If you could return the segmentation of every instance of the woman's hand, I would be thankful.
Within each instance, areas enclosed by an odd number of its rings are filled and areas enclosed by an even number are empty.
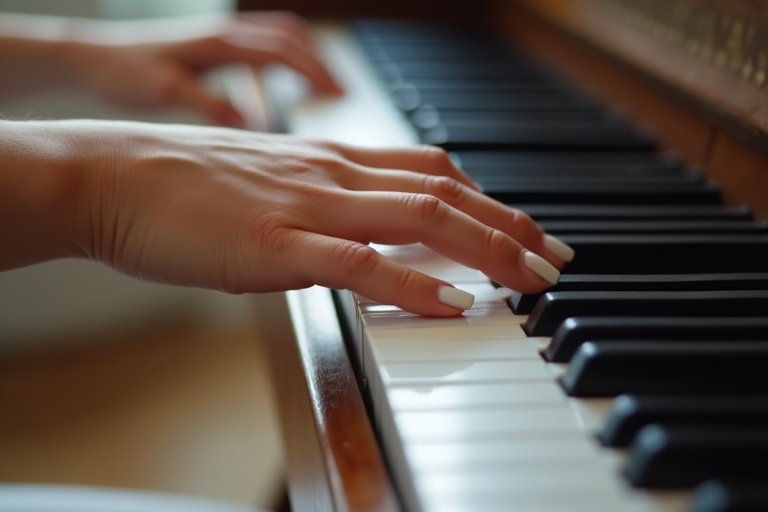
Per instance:
[[[305,77],[319,94],[338,95],[343,91],[324,64],[315,46],[310,29],[302,20],[293,14],[273,12],[200,19],[120,23],[107,32],[102,26],[94,30],[84,43],[73,45],[72,63],[84,87],[115,103],[138,107],[179,106],[193,109],[221,126],[243,127],[243,117],[229,102],[214,95],[205,88],[201,80],[203,74],[225,64],[242,63],[258,68],[272,64],[279,64],[289,67]]]
[[[76,121],[5,123],[22,131],[41,134],[55,145],[75,176],[66,187],[78,198],[60,218],[69,219],[71,244],[62,252],[100,260],[125,273],[150,280],[224,290],[233,293],[285,290],[318,285],[355,291],[374,300],[424,315],[447,316],[460,314],[467,306],[453,300],[449,284],[412,270],[379,254],[367,243],[400,244],[420,242],[458,262],[481,271],[507,287],[526,292],[542,291],[558,278],[557,270],[570,255],[568,248],[547,235],[527,216],[485,197],[442,151],[431,147],[392,149],[365,149],[280,135],[256,134],[232,129],[111,122]]]
[[[100,21],[8,14],[0,15],[0,93],[16,94],[35,89],[72,86],[87,90],[109,101],[127,106],[147,108],[177,106],[192,109],[220,125],[242,127],[243,117],[229,102],[216,96],[204,87],[202,80],[205,73],[224,64],[241,63],[258,68],[272,63],[289,67],[305,77],[319,94],[340,95],[341,89],[324,64],[314,44],[310,29],[304,21],[291,13],[271,12],[141,21]]]

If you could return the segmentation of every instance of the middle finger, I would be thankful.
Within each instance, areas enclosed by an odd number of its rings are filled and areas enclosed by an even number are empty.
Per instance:
[[[503,232],[514,239],[526,248],[538,254],[560,269],[574,257],[572,249],[548,234],[524,212],[507,206],[449,177],[428,175],[406,171],[395,170],[365,169],[365,178],[357,184],[363,189],[372,190],[383,190],[425,194],[433,196],[468,215],[485,225]]]

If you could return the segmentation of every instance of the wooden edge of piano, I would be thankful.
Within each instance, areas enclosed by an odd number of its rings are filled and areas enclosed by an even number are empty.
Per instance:
[[[258,314],[267,330],[266,347],[276,392],[286,460],[288,487],[291,510],[378,511],[397,511],[400,506],[369,419],[347,351],[331,291],[320,287],[274,295],[263,302]]]
[[[753,72],[748,80],[741,80],[723,64],[713,72],[711,62],[703,62],[671,47],[671,43],[629,25],[617,31],[596,0],[528,0],[516,2],[496,2],[492,9],[495,28],[585,87],[598,93],[608,105],[622,105],[636,124],[653,131],[664,149],[673,150],[721,186],[727,204],[748,204],[758,218],[768,218],[768,107],[766,86]],[[287,477],[292,510],[383,511],[402,509],[368,417],[353,366],[346,349],[340,320],[330,291],[318,287],[286,294],[258,312],[271,325],[281,328],[267,337],[287,460]],[[691,80],[678,81],[669,73],[682,69]],[[749,2],[720,2],[738,11]],[[762,30],[768,28],[763,7],[758,18]],[[768,66],[768,59],[762,54],[751,57]],[[293,333],[285,331],[285,325],[293,325]],[[664,29],[651,26],[651,32]]]

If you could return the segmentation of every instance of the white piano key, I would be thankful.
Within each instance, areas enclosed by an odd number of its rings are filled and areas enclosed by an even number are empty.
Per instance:
[[[385,341],[376,341],[372,339],[376,333],[369,333],[371,351],[379,362],[402,361],[425,361],[437,359],[446,361],[469,360],[491,360],[515,358],[522,358],[535,359],[538,355],[538,346],[533,340],[525,339],[478,339],[473,341],[468,339],[443,339],[427,340],[410,337],[402,339],[389,339]]]
[[[435,442],[466,441],[488,437],[498,439],[519,438],[543,439],[559,433],[567,434],[581,429],[570,409],[562,407],[529,407],[484,410],[432,411],[409,411],[393,413],[395,425],[402,439],[407,442]]]
[[[530,506],[519,510],[553,509],[560,504],[560,510],[572,510],[571,504],[590,503],[593,509],[617,512],[647,510],[647,505],[636,500],[631,500],[614,485],[613,477],[601,468],[579,467],[573,468],[520,469],[516,470],[491,472],[469,472],[455,475],[435,474],[418,474],[414,476],[416,490],[423,498],[426,510],[444,510],[443,505],[449,505],[459,510],[475,511],[475,506],[482,508],[484,504],[503,502],[513,507]]]
[[[596,432],[600,429],[612,406],[613,399],[570,399],[569,404],[573,411],[575,417],[583,429],[589,432]]]
[[[624,498],[597,492],[591,492],[563,493],[540,495],[488,495],[478,499],[471,497],[435,494],[422,496],[424,501],[418,505],[421,512],[580,512],[680,512],[685,508],[655,508],[642,500],[628,501]]]
[[[582,464],[590,463],[600,457],[600,450],[594,441],[587,438],[580,432],[575,431],[570,435],[551,436],[545,439],[527,439],[523,440],[511,439],[494,440],[482,439],[465,442],[432,443],[428,442],[410,443],[404,447],[414,473],[428,472],[433,473],[454,473],[480,471],[489,468],[506,468],[517,467],[521,464],[561,464],[563,460],[578,461]]]
[[[456,384],[438,386],[424,385],[388,385],[387,394],[391,409],[396,412],[409,411],[441,410],[514,407],[521,405],[547,405],[551,406],[564,405],[568,402],[554,383],[545,381],[539,382],[524,382],[489,384]]]
[[[549,373],[551,379],[556,380],[563,376],[567,370],[568,365],[561,363],[547,363],[546,366]]]
[[[550,375],[545,365],[540,360],[532,359],[512,359],[508,360],[483,361],[479,360],[400,362],[386,362],[379,365],[378,369],[386,385],[416,384],[434,384],[481,382],[492,382],[499,381],[510,382],[540,380],[550,380]]]
[[[275,99],[282,105],[288,132],[309,137],[367,146],[404,146],[414,144],[417,140],[415,132],[392,106],[387,94],[365,60],[352,36],[338,24],[317,27],[316,34],[325,61],[334,76],[344,85],[345,93],[342,97],[330,99],[306,97],[303,101],[287,104],[279,98]],[[291,89],[284,83],[271,84],[270,90],[279,94],[282,89]]]

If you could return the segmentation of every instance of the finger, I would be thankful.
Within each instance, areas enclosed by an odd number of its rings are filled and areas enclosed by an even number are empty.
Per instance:
[[[427,194],[438,198],[451,206],[460,210],[486,225],[504,232],[528,249],[535,252],[560,269],[575,256],[571,248],[549,235],[524,212],[509,207],[457,181],[445,176],[436,176],[400,171],[382,171],[374,170],[367,173],[366,185],[373,190],[388,190]]]
[[[471,268],[478,269],[497,282],[509,288],[526,293],[539,292],[556,283],[559,276],[558,270],[543,258],[528,250],[507,234],[484,224],[433,196],[422,194],[410,194],[379,192],[348,193],[313,210],[318,212],[313,221],[313,229],[332,236],[366,243],[371,242],[396,245],[420,242],[449,258]]]
[[[446,317],[459,315],[472,305],[473,295],[454,288],[445,282],[413,270],[383,256],[369,246],[351,241],[309,232],[299,232],[300,242],[296,244],[297,250],[293,252],[293,262],[297,268],[303,269],[309,280],[326,287],[351,290],[377,302],[395,305],[404,310],[421,315]]]
[[[455,165],[446,152],[438,147],[422,145],[405,148],[394,148],[372,149],[340,144],[333,144],[333,149],[351,161],[367,167],[383,169],[402,169],[430,175],[447,176],[476,190],[480,190],[480,186],[469,177],[465,172]]]
[[[282,64],[294,70],[305,77],[318,92],[334,95],[343,94],[343,89],[333,76],[313,46],[308,44],[300,38],[293,38],[287,33],[277,30],[264,29],[257,34],[238,34],[228,37],[229,48],[219,56],[225,62],[242,62],[255,66],[261,66],[269,63]]]
[[[238,111],[227,101],[213,95],[193,76],[182,71],[173,74],[165,88],[167,92],[169,102],[198,112],[219,125],[236,128],[243,128],[244,120]]]

